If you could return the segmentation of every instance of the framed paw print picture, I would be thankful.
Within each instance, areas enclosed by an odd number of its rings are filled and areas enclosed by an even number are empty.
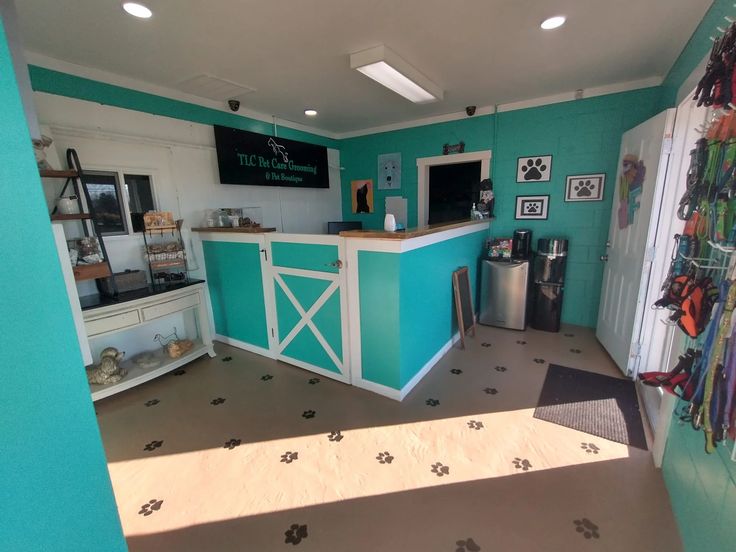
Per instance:
[[[515,219],[520,220],[546,220],[548,216],[549,195],[540,195],[536,196],[516,196],[516,206]]]
[[[541,155],[543,156],[521,157],[517,159],[517,183],[536,182],[549,182],[551,179],[552,155]]]
[[[605,174],[596,174],[568,176],[566,181],[565,202],[586,201],[602,201],[605,181]]]

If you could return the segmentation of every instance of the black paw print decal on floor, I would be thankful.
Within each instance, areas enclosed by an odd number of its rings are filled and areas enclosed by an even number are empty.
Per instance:
[[[285,543],[288,544],[298,545],[302,540],[308,538],[307,525],[292,524],[289,529],[285,533]]]
[[[330,442],[338,442],[342,440],[343,438],[343,434],[342,436],[341,431],[337,430],[339,431],[333,431],[328,435],[327,436]]]
[[[579,520],[574,520],[573,522],[576,527],[576,532],[581,533],[587,539],[595,538],[596,539],[600,538],[599,527],[587,518],[583,518]]]
[[[582,352],[580,349],[572,348],[571,347],[570,352],[577,354],[583,353]]]
[[[274,378],[273,377],[273,376],[269,374],[267,374],[259,378],[263,381],[268,381]]]
[[[592,197],[592,190],[594,187],[590,180],[584,180],[586,181],[581,181],[576,184],[573,188],[575,192],[577,197]]]
[[[599,454],[600,448],[594,444],[592,443],[587,443],[583,442],[582,444],[581,442],[581,448],[587,452],[585,453]]]
[[[316,413],[314,410],[308,410],[303,412],[302,417],[306,419],[310,419],[315,417]]]
[[[541,180],[543,176],[543,172],[547,171],[547,166],[543,162],[542,158],[537,158],[534,160],[529,158],[523,166],[522,164],[521,170],[523,174],[523,179],[526,181],[537,180]]]
[[[163,440],[154,440],[144,446],[144,451],[152,451],[162,446],[163,444]]]
[[[526,341],[522,340],[517,340],[516,343],[520,345],[526,345],[527,343]]]
[[[496,388],[492,388],[488,387],[484,389],[484,392],[487,394],[494,395],[498,393],[498,391]]]
[[[475,430],[479,430],[484,428],[484,424],[480,421],[471,420],[467,422],[468,427]]]
[[[472,538],[466,538],[468,539],[456,541],[457,549],[456,547],[456,552],[481,552],[481,547],[476,544]]]
[[[537,358],[533,359],[535,363],[540,364],[544,364],[545,362],[545,360],[541,358]]]
[[[219,397],[214,399],[210,402],[211,405],[215,406],[223,404],[226,400],[227,399]]]
[[[482,344],[481,342],[481,346],[485,348],[488,348],[492,346],[492,344],[487,342],[483,342]]]
[[[376,458],[380,464],[391,464],[394,459],[394,457],[387,451],[383,451],[385,452],[379,452]]]
[[[232,361],[232,357],[231,356],[227,356],[222,358],[222,362],[228,362]]]
[[[517,457],[513,459],[513,464],[516,469],[521,469],[524,471],[528,471],[532,466],[528,459],[522,459]]]
[[[150,400],[143,404],[147,407],[155,406],[161,402],[157,399],[154,399]]]
[[[504,366],[495,366],[494,370],[498,372],[503,372],[507,371],[507,368]]]
[[[574,337],[574,334],[570,333],[565,333],[564,336],[567,337],[571,338]]]
[[[186,371],[183,369],[179,369],[171,373],[175,376],[180,376],[186,374]]]
[[[156,511],[160,510],[164,500],[151,499],[148,503],[142,505],[140,510],[137,514],[148,516],[152,514]]]
[[[457,375],[461,374],[464,372],[460,369],[455,368],[450,370],[451,373]]]
[[[311,385],[314,385],[320,382],[321,380],[318,378],[312,378],[307,382]]]
[[[425,401],[425,404],[429,406],[434,407],[438,406],[440,403],[440,401],[436,399],[430,398]]]
[[[234,438],[229,440],[225,443],[223,448],[225,448],[231,450],[241,445],[241,439],[236,439]]]
[[[445,475],[449,475],[449,467],[439,462],[436,463],[431,465],[431,472],[436,474],[439,478]]]
[[[294,452],[288,451],[281,455],[281,458],[280,462],[284,463],[289,464],[296,460],[298,460],[298,452]]]

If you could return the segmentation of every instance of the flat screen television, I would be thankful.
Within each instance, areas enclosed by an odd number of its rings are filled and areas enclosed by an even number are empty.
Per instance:
[[[337,235],[340,231],[355,230],[362,230],[362,221],[336,221],[334,222],[328,222],[328,234],[333,234]]]

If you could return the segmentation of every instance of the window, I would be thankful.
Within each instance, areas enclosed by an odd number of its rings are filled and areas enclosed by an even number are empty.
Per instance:
[[[143,213],[156,209],[150,175],[134,174],[127,174],[110,171],[86,171],[87,186],[95,215],[100,224],[100,229],[103,236],[127,235],[133,232],[142,231]],[[121,178],[124,185],[120,186]]]

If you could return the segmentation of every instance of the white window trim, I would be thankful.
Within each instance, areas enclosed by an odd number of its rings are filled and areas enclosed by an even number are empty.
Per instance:
[[[126,232],[121,234],[108,235],[104,236],[105,241],[131,238],[135,238],[138,234],[132,231],[132,221],[129,203],[129,199],[125,185],[124,175],[139,175],[148,176],[150,180],[153,201],[155,209],[159,209],[160,204],[158,196],[156,183],[158,175],[157,169],[136,167],[126,167],[103,165],[88,165],[84,167],[84,172],[101,172],[116,173],[117,175],[119,193],[122,203],[123,216],[125,220]]]
[[[426,227],[428,223],[429,209],[429,176],[430,168],[434,166],[447,165],[481,161],[481,179],[490,178],[490,164],[492,152],[488,151],[480,151],[420,158],[416,159],[418,174],[417,226],[420,228]]]

